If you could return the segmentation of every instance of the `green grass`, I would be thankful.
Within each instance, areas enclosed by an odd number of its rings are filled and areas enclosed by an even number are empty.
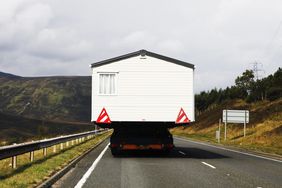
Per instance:
[[[34,187],[42,182],[61,169],[73,160],[106,138],[112,133],[109,132],[102,135],[100,135],[94,138],[78,144],[64,149],[60,152],[59,145],[57,145],[57,153],[53,153],[53,147],[48,148],[47,155],[46,157],[43,157],[43,151],[41,150],[35,151],[35,158],[34,162],[30,163],[29,160],[29,153],[18,156],[18,168],[14,170],[10,167],[11,159],[5,159],[0,161],[0,187],[3,188],[16,187],[23,188],[30,187]]]
[[[236,147],[250,151],[260,152],[267,153],[275,155],[282,156],[282,149],[281,144],[278,144],[278,143],[282,141],[281,137],[272,138],[273,141],[275,142],[269,145],[266,145],[264,142],[263,144],[256,142],[250,142],[249,139],[245,139],[245,141],[242,137],[239,141],[237,140],[235,141],[228,139],[224,142],[224,135],[221,135],[221,140],[220,145]],[[181,133],[172,131],[172,134],[192,140],[197,141],[201,141],[208,142],[214,144],[218,144],[218,142],[216,138],[215,140],[215,135],[213,136],[202,134],[197,134]],[[276,141],[277,144],[275,144]]]
[[[246,109],[250,110],[251,117],[250,124],[247,124],[246,135],[245,139],[243,136],[243,124],[228,124],[227,133],[227,139],[228,140],[224,141],[224,125],[222,125],[221,130],[221,144],[223,145],[230,146],[252,151],[268,153],[282,156],[282,98],[273,102],[265,101],[249,104],[242,101],[232,101],[228,104],[224,104],[223,106],[218,106],[212,110],[203,113],[198,117],[196,122],[186,128],[180,127],[175,128],[171,130],[172,134],[184,137],[195,140],[203,141],[213,143],[218,143],[215,137],[215,133],[218,128],[218,121],[221,116],[222,110],[224,107],[225,109],[227,105],[230,109]]]
[[[244,149],[252,151],[268,153],[282,156],[282,134],[268,134],[271,130],[275,130],[275,128],[281,128],[281,121],[277,122],[272,122],[267,121],[255,127],[249,127],[246,131],[247,133],[245,139],[243,136],[243,129],[235,126],[228,127],[227,141],[224,141],[224,130],[222,126],[221,133],[221,145],[230,146]],[[217,130],[217,126],[214,126],[208,130],[195,131],[192,127],[185,130],[183,130],[176,128],[171,130],[172,134],[188,138],[194,140],[199,141],[203,141],[212,143],[217,144],[218,142],[215,136],[215,131]],[[267,130],[270,129],[270,131]]]

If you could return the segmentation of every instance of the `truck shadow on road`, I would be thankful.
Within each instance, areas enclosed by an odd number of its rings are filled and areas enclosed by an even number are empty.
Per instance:
[[[158,151],[130,151],[122,152],[118,155],[114,156],[117,158],[180,158],[209,159],[213,159],[230,158],[227,156],[223,155],[209,151],[197,148],[191,147],[175,147],[171,152],[167,153],[162,152]]]

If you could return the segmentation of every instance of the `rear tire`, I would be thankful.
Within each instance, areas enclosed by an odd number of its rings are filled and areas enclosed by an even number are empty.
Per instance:
[[[164,149],[162,153],[165,155],[166,155],[170,154],[171,150],[172,149]]]
[[[117,149],[111,148],[111,152],[113,156],[117,156],[119,153],[119,151]]]

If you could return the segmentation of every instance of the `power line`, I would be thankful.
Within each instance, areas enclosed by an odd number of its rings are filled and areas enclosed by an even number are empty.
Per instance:
[[[269,52],[273,42],[274,42],[278,35],[279,35],[282,24],[282,21],[280,21],[275,31],[274,32],[272,37],[268,43],[264,51],[264,55],[267,55]]]

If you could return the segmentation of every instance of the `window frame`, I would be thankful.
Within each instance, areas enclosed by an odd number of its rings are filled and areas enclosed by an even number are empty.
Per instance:
[[[98,84],[97,95],[102,96],[117,96],[118,94],[118,87],[117,85],[118,81],[117,83],[118,75],[117,77],[118,73],[119,72],[97,72],[98,74]],[[111,94],[106,94],[100,93],[100,75],[104,75],[103,74],[115,75],[114,84],[115,82],[115,93]]]

